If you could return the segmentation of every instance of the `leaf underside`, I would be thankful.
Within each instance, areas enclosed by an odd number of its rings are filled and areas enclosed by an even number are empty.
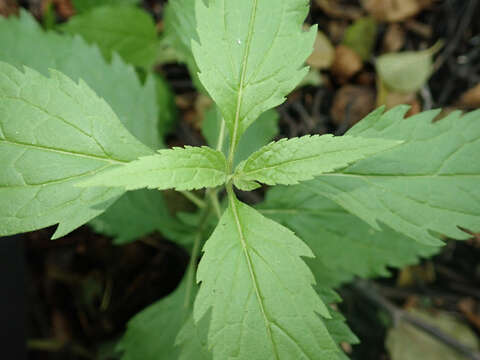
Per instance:
[[[306,260],[313,272],[320,288],[333,288],[352,280],[356,276],[364,278],[389,275],[388,267],[401,268],[405,266],[417,263],[421,257],[430,257],[439,251],[440,247],[421,244],[385,226],[379,232],[357,217],[351,214],[332,201],[323,196],[317,194],[304,184],[293,186],[272,188],[267,194],[265,201],[258,206],[258,210],[264,215],[277,221],[292,230],[311,248],[316,258]]]
[[[226,182],[226,160],[222,153],[207,147],[188,147],[182,148],[175,148],[167,150],[161,150],[155,155],[144,157],[123,166],[101,174],[82,183],[82,187],[95,187],[99,186],[118,187],[130,190],[145,188],[162,190],[172,188],[178,190],[189,190],[220,186]]]
[[[337,359],[337,349],[318,314],[329,317],[328,310],[312,287],[315,279],[301,257],[310,257],[312,254],[308,247],[289,230],[263,216],[255,210],[235,199],[231,199],[230,204],[213,234],[204,247],[204,254],[197,273],[197,279],[202,283],[194,307],[194,317],[197,322],[211,310],[211,317],[207,343],[212,350],[214,359],[236,358],[241,359]]]
[[[134,6],[117,5],[115,6],[106,6],[98,7],[86,13],[74,16],[65,24],[61,27],[62,31],[71,34],[80,34],[88,43],[96,43],[106,58],[110,60],[114,52],[118,53],[125,61],[134,65],[148,69],[153,65],[157,58],[159,50],[159,43],[154,22],[147,12]]]
[[[201,85],[197,78],[198,68],[193,57],[191,45],[193,40],[198,41],[197,28],[195,14],[195,6],[196,0],[172,0],[167,3],[165,10],[164,17],[165,37],[166,41],[174,48],[180,60],[186,64],[197,88],[201,91]]]
[[[180,348],[175,346],[175,340],[180,330],[188,317],[191,317],[191,304],[184,305],[184,301],[186,289],[186,282],[182,281],[178,288],[171,294],[146,308],[132,318],[128,323],[127,330],[119,343],[119,349],[123,351],[122,360],[135,360],[178,359],[180,352]]]
[[[480,153],[480,110],[463,115],[459,112],[455,112],[436,122],[431,122],[438,116],[438,111],[429,111],[404,119],[408,107],[401,106],[385,113],[380,109],[370,115],[350,130],[347,135],[373,139],[378,138],[405,141],[400,145],[394,148],[359,161],[336,174],[324,174],[305,184],[312,192],[329,198],[376,229],[380,229],[379,222],[421,243],[435,245],[441,244],[438,234],[461,240],[469,238],[469,234],[461,230],[460,227],[476,232],[480,230],[480,162],[471,160]]]
[[[250,190],[259,186],[258,182],[270,185],[282,184],[287,185],[297,184],[301,181],[310,180],[316,176],[342,168],[358,160],[394,147],[402,142],[378,139],[364,139],[359,137],[345,136],[337,137],[329,135],[309,135],[298,138],[286,139],[271,143],[256,152],[238,166],[235,173],[234,181],[236,186],[243,190]]]
[[[175,236],[171,236],[171,230],[182,227],[183,224],[179,223],[175,218],[170,215],[168,208],[162,192],[154,190],[141,189],[136,191],[127,192],[111,206],[107,210],[107,211],[91,221],[90,224],[96,232],[112,237],[116,245],[122,245],[136,240],[141,237],[157,231],[172,241],[177,240]]]

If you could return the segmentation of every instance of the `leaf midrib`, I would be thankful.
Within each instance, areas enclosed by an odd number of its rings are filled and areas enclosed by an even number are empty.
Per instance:
[[[258,168],[252,170],[242,171],[237,174],[236,175],[247,180],[252,180],[248,177],[253,174],[267,170],[273,169],[290,164],[305,161],[313,160],[317,158],[321,158],[322,156],[336,154],[344,152],[351,152],[351,149],[347,149],[342,149],[323,152],[319,154],[312,155],[294,159],[285,160],[275,164]],[[357,158],[353,158],[350,160],[346,160],[341,163],[338,163],[330,166],[330,169],[322,170],[322,173],[313,176],[317,176],[328,173],[337,169],[345,167],[360,160],[364,159],[369,155],[363,153],[359,154]],[[265,152],[265,151],[257,157],[253,158],[255,154],[252,155],[253,161],[257,161]],[[246,159],[245,166],[246,168],[250,159]],[[366,149],[370,146],[366,146],[361,149]],[[277,141],[274,145],[279,143]]]
[[[271,342],[273,351],[274,353],[275,359],[280,360],[279,354],[274,341],[270,325],[272,322],[268,317],[266,312],[265,305],[262,298],[257,278],[254,270],[253,265],[248,248],[248,245],[244,236],[242,224],[241,224],[236,201],[234,195],[229,194],[229,198],[230,204],[242,247],[243,252],[246,260],[248,269],[252,282],[257,299],[267,332],[269,338]]]
[[[239,87],[234,121],[234,125],[231,142],[230,151],[228,159],[228,173],[231,173],[232,169],[235,152],[236,145],[238,142],[238,131],[240,119],[240,114],[243,97],[243,92],[245,85],[247,66],[252,38],[253,37],[258,1],[259,0],[254,0],[251,13],[249,26],[246,45],[245,48],[245,53],[242,62],[242,69]]]
[[[251,179],[247,176],[260,172],[273,169],[290,164],[305,161],[313,160],[317,158],[320,158],[326,154],[330,154],[339,153],[343,151],[349,151],[344,149],[342,150],[327,152],[321,154],[317,154],[300,158],[294,159],[285,160],[275,164],[258,168],[251,170],[243,171],[237,174],[240,177],[246,178],[247,180]],[[347,166],[352,163],[366,157],[363,154],[360,159],[355,159],[348,161],[346,161],[340,164],[331,165],[331,170],[324,170],[325,172],[332,171],[339,168]],[[249,164],[247,162],[246,166]]]

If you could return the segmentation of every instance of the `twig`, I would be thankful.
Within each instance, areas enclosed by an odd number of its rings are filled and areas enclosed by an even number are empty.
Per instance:
[[[193,193],[189,191],[180,191],[181,194],[190,201],[194,204],[201,209],[204,209],[206,206],[206,202],[198,197]]]
[[[288,112],[287,108],[287,104],[284,105],[279,107],[278,110],[281,114],[282,118],[288,126],[289,130],[288,131],[288,137],[295,137],[298,135],[298,131],[297,126],[294,119],[293,118]]]
[[[433,107],[433,100],[431,92],[427,84],[421,90],[421,92],[420,93],[423,100],[423,109],[424,111],[431,110]]]
[[[462,36],[464,35],[468,28],[472,20],[476,7],[478,3],[478,0],[470,0],[468,4],[464,13],[465,15],[464,17],[460,18],[457,31],[455,35],[451,41],[450,40],[444,50],[438,58],[434,65],[434,69],[438,69],[443,66],[446,61],[451,57],[457,48]]]
[[[427,323],[415,316],[399,308],[378,293],[375,285],[366,281],[359,281],[352,286],[359,291],[362,295],[373,303],[378,305],[388,311],[395,323],[397,323],[402,320],[407,322],[447,345],[472,360],[480,360],[480,353],[461,343],[440,329]]]

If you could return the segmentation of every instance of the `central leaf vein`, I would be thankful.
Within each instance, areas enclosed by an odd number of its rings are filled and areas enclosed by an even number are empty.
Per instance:
[[[252,282],[257,299],[260,309],[266,328],[268,336],[271,342],[273,351],[275,356],[275,359],[279,360],[280,358],[273,337],[271,326],[272,321],[268,318],[258,282],[253,265],[248,246],[238,212],[235,196],[233,193],[233,189],[231,189],[231,193],[229,190],[229,198],[232,211],[242,247],[243,252],[246,260],[248,269]]]
[[[252,11],[250,19],[248,32],[247,39],[244,56],[242,61],[242,65],[240,81],[238,92],[236,108],[233,131],[231,142],[230,151],[228,159],[228,172],[231,173],[232,169],[235,152],[236,145],[238,142],[238,129],[239,127],[241,107],[243,99],[243,93],[245,84],[250,47],[254,31],[257,8],[257,4],[258,0],[254,0]]]

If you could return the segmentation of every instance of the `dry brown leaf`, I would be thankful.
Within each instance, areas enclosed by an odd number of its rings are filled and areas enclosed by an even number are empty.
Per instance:
[[[331,17],[338,18],[354,20],[362,16],[363,14],[362,10],[358,7],[350,5],[343,4],[337,0],[315,0],[315,2],[325,13]]]
[[[389,25],[387,30],[383,39],[383,51],[387,53],[392,52],[397,52],[402,49],[405,43],[406,37],[406,33],[403,27],[400,24],[394,23]]]
[[[432,4],[432,0],[363,0],[361,1],[363,8],[379,21],[394,22],[398,22],[417,15],[420,11]]]
[[[344,21],[332,20],[328,22],[327,29],[328,36],[332,43],[337,44],[341,42],[344,36],[345,31],[348,26],[348,22]]]
[[[72,16],[75,15],[75,10],[71,1],[69,0],[42,0],[41,5],[42,16],[44,16],[52,3],[53,5],[56,13],[63,19],[68,19]]]
[[[458,104],[460,106],[466,108],[476,108],[480,107],[480,83],[466,91],[460,98]]]
[[[335,56],[335,50],[333,46],[328,38],[323,32],[319,31],[315,40],[313,53],[311,55],[307,60],[307,64],[316,69],[328,69],[332,64],[334,60]]]
[[[373,89],[369,87],[363,86],[345,85],[336,93],[331,110],[331,115],[334,123],[338,125],[347,123],[348,127],[358,122],[371,112],[375,107],[375,93]]]
[[[18,12],[18,6],[15,0],[0,0],[0,15],[3,16],[7,17],[11,15],[19,13]]]
[[[52,0],[55,5],[58,13],[63,19],[67,19],[74,15],[75,15],[75,10],[71,1],[72,0]]]
[[[470,298],[465,298],[460,301],[457,305],[459,309],[465,316],[469,321],[470,323],[480,330],[480,313],[476,310],[477,304],[474,299]]]
[[[413,19],[409,19],[409,20],[405,22],[405,25],[408,30],[426,39],[431,39],[433,35],[433,29],[430,25],[417,21]]]
[[[361,70],[363,66],[363,62],[360,56],[353,50],[348,47],[343,45],[338,45],[335,50],[335,56],[334,61],[331,68],[332,73],[337,79],[341,83],[345,82]]]
[[[408,117],[419,113],[422,111],[422,107],[416,93],[402,93],[394,92],[388,89],[381,80],[377,79],[377,99],[376,103],[377,107],[384,105],[388,109],[392,108],[399,105],[409,105],[411,109],[407,112],[406,117]]]
[[[389,92],[386,97],[386,101],[385,104],[388,109],[390,109],[398,105],[409,105],[410,107],[409,111],[406,113],[405,117],[409,117],[419,113],[422,111],[422,107],[418,99],[416,94],[412,93],[413,94],[404,94],[392,92]]]
[[[367,71],[363,71],[357,75],[355,79],[355,80],[358,85],[371,86],[375,86],[376,78],[375,74],[371,72]]]

